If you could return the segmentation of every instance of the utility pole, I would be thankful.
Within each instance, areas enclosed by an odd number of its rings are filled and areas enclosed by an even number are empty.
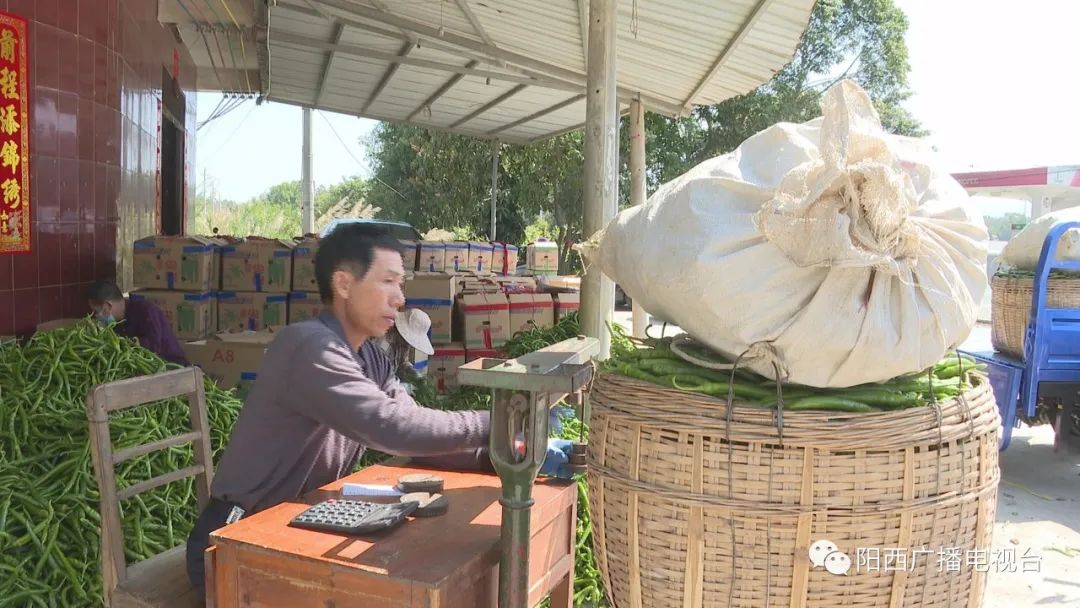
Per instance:
[[[302,229],[303,234],[310,234],[315,232],[314,204],[314,188],[312,171],[313,163],[312,144],[311,109],[306,107],[302,109],[303,115],[302,171],[301,181]]]

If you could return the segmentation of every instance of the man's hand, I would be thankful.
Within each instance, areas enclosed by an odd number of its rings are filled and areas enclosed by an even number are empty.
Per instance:
[[[548,441],[546,454],[544,462],[539,471],[541,475],[563,479],[571,479],[573,475],[568,465],[569,457],[572,448],[573,442],[568,440],[554,439],[549,439]]]

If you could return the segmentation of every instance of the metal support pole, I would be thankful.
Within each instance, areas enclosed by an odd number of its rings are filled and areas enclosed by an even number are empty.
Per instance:
[[[302,109],[303,123],[301,191],[302,219],[301,229],[304,234],[310,234],[315,232],[314,204],[314,188],[312,170],[313,163],[312,144],[311,109],[306,107]]]
[[[490,241],[496,241],[497,215],[497,197],[498,175],[499,159],[500,149],[498,140],[492,141],[492,161],[491,184],[490,232]]]
[[[616,92],[616,0],[590,0],[589,18],[584,166],[584,233],[587,238],[608,225],[616,214],[618,185],[618,134],[619,122]],[[600,345],[599,359],[606,359],[610,353],[610,337],[606,325],[612,319],[614,307],[614,283],[597,269],[592,269],[585,273],[582,283],[580,315],[582,331],[585,335],[598,338]]]
[[[631,193],[630,199],[631,205],[643,205],[647,197],[645,172],[646,158],[646,138],[644,120],[644,105],[638,95],[631,101],[629,134],[630,146]],[[645,331],[647,324],[647,318],[644,310],[637,301],[632,300],[632,336],[639,338],[645,338]]]

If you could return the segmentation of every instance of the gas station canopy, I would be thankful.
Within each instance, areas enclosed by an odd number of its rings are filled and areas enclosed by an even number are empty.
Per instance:
[[[583,127],[586,110],[586,70],[589,0],[159,0],[159,21],[174,25],[196,63],[198,88],[256,94],[270,100],[381,120],[426,126],[480,138],[525,144]],[[750,91],[766,82],[789,61],[808,22],[814,0],[620,0],[617,9],[617,94],[620,112],[638,95],[646,109],[672,117],[684,114],[695,105],[712,104]]]

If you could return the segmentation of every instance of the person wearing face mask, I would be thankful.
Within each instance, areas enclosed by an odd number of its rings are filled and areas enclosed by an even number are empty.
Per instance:
[[[87,294],[89,306],[97,320],[105,324],[115,324],[114,329],[118,335],[137,339],[141,346],[155,353],[164,360],[184,366],[189,365],[170,322],[160,308],[148,300],[126,300],[114,280],[102,279],[93,284]]]
[[[448,469],[493,470],[487,450],[490,423],[488,411],[442,411],[417,404],[397,378],[394,363],[379,342],[396,323],[405,302],[403,288],[405,273],[399,241],[376,227],[353,224],[338,227],[321,241],[315,259],[315,275],[324,309],[317,318],[289,325],[277,332],[269,344],[212,480],[211,497],[188,537],[186,559],[189,578],[200,597],[205,596],[204,554],[210,533],[238,519],[300,496],[350,474],[367,448],[412,459],[412,463]],[[552,442],[547,451],[544,474],[569,478],[567,446]]]

